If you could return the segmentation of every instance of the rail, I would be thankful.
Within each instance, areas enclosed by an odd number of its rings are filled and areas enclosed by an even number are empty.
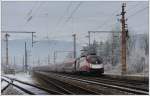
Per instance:
[[[87,83],[89,84],[93,84],[102,86],[110,88],[115,89],[122,91],[123,91],[135,94],[140,94],[147,95],[150,94],[146,91],[145,91],[138,89],[129,88],[126,86],[120,86],[112,84],[108,84],[104,82],[103,83],[95,81],[87,80],[79,78],[67,76],[62,75],[58,74],[53,73],[53,76],[55,74],[55,76],[60,77],[62,77],[69,80],[74,80]],[[46,74],[45,72],[41,72],[39,73]]]
[[[36,76],[41,79],[45,81],[43,82],[49,83],[47,84],[52,84],[54,86],[58,88],[58,90],[63,91],[64,94],[78,94],[80,92],[81,94],[85,93],[83,94],[101,94],[92,90],[87,89],[79,86],[77,86],[67,83],[61,81],[56,79],[47,77],[42,74],[39,75],[38,73]],[[74,91],[77,89],[78,89],[78,91]]]
[[[15,86],[16,87],[26,93],[31,95],[35,95],[36,93],[29,91],[29,90],[22,87],[14,83],[14,81],[18,82],[22,84],[30,86],[36,89],[38,89],[42,91],[44,91],[50,94],[61,94],[59,95],[63,94],[54,90],[47,89],[43,87],[36,85],[26,82],[18,80],[19,79],[12,78],[5,76],[0,77],[3,78],[1,79],[9,84],[1,90],[1,92],[5,92],[3,91],[5,90],[11,85]],[[6,78],[7,78],[7,79],[6,80]]]

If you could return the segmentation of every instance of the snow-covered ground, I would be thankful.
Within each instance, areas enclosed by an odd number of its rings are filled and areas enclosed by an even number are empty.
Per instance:
[[[1,89],[2,89],[8,85],[8,83],[6,82],[2,82],[1,85]]]
[[[29,73],[19,73],[15,74],[7,74],[3,75],[5,76],[16,79],[22,81],[27,82],[31,84],[35,84],[36,85],[37,84]],[[13,81],[13,85],[14,84],[26,89],[30,89],[28,90],[32,89],[32,87],[28,85],[20,83],[21,82]],[[16,90],[19,90],[17,89],[13,89],[15,88],[14,86],[12,90],[9,89],[9,91],[13,91],[10,93],[14,94],[13,93],[15,94],[20,94],[20,90],[16,92]],[[2,84],[3,87],[2,88],[6,86],[6,84],[4,81]],[[4,94],[8,94],[8,93],[7,89],[6,92],[4,92]],[[6,89],[10,88],[12,86],[10,86]],[[6,79],[8,78],[3,77]],[[19,93],[17,93],[17,92],[18,92]],[[23,92],[23,94],[24,94],[24,93]]]
[[[113,67],[113,66],[110,65],[112,64],[108,64],[104,66],[104,70],[105,68],[104,74],[118,75],[121,75],[121,64],[117,64],[119,65]],[[137,73],[129,73],[125,74],[128,76],[136,76],[149,77],[149,69],[147,68],[145,68],[145,71]],[[128,70],[127,71],[128,73]]]
[[[31,75],[28,74],[30,73],[17,73],[15,74],[8,74],[4,75],[6,76],[17,79],[22,81],[27,82],[33,83],[35,81],[33,80]]]
[[[12,86],[9,86],[2,94],[1,92],[2,96],[5,95],[24,95],[22,94],[24,93],[20,92],[21,91]],[[26,93],[26,95],[27,95],[27,94]]]
[[[149,77],[149,75],[144,73],[138,73],[134,74],[126,74],[126,76],[134,76],[145,77]],[[117,73],[110,71],[108,72],[104,72],[104,74],[113,75],[120,75],[121,76],[123,74],[116,72]]]
[[[20,80],[25,82],[34,83],[33,79],[32,79],[31,75],[30,75],[27,73],[19,73],[15,74],[4,74],[2,75],[6,76]],[[10,85],[2,94],[5,95],[17,95],[18,93],[18,95],[22,94],[22,91],[17,89],[15,89],[17,88]],[[22,84],[18,82],[14,81],[13,83],[27,89],[31,87],[30,86]],[[5,86],[7,86],[8,83],[7,83],[3,81],[1,84],[1,86],[2,90]],[[6,79],[9,81],[10,81],[10,80],[4,77]]]

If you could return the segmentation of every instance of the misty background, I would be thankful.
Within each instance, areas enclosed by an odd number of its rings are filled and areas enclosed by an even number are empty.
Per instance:
[[[121,16],[116,16],[121,13],[121,8],[122,2],[116,1],[87,1],[83,2],[75,1],[42,1],[44,2],[36,1],[29,1],[31,2],[25,1],[20,2],[18,1],[2,1],[2,31],[29,31],[36,32],[34,39],[38,43],[35,43],[33,49],[31,46],[31,34],[10,34],[9,41],[9,63],[14,67],[14,57],[15,59],[15,64],[21,67],[24,64],[22,64],[24,56],[24,43],[27,42],[28,58],[28,62],[30,66],[40,66],[48,64],[48,57],[50,60],[50,64],[54,63],[53,62],[53,55],[54,51],[60,50],[65,51],[63,50],[73,51],[73,39],[72,34],[76,33],[77,39],[77,57],[79,57],[81,52],[82,47],[87,45],[88,41],[87,34],[88,36],[88,31],[110,31],[108,30],[120,31],[121,26],[119,20]],[[135,73],[140,72],[143,74],[148,74],[148,60],[149,54],[147,54],[147,47],[149,35],[148,28],[148,2],[144,1],[126,1],[126,15],[129,32],[130,37],[128,42],[128,54],[127,63],[129,68],[129,73]],[[112,71],[118,73],[120,68],[120,47],[119,42],[120,38],[117,38],[116,40],[118,47],[115,48],[115,61],[116,59],[115,65],[111,65],[109,59],[111,57],[111,53],[112,35],[107,33],[101,34],[91,34],[91,41],[92,43],[95,39],[98,44],[103,41],[103,45],[96,48],[102,47],[103,51],[103,55],[99,53],[99,55],[108,59],[105,60],[106,70],[111,73]],[[5,38],[3,32],[1,36],[2,42],[2,63],[6,62],[5,61]],[[61,62],[67,57],[68,53],[59,53],[57,57],[57,62]],[[139,66],[140,68],[133,69]]]

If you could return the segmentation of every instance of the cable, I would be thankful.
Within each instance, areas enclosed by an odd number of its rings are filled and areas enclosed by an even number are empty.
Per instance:
[[[77,11],[83,2],[79,2],[79,3],[76,7],[72,12],[70,16],[69,16],[65,22],[65,23],[69,22],[69,21],[72,17],[76,11]]]
[[[66,9],[63,14],[58,20],[55,26],[56,26],[55,31],[57,28],[57,27],[61,22],[65,16],[65,15],[68,11],[72,5],[72,1],[71,1],[66,8]]]
[[[141,4],[141,1],[140,1],[134,5],[129,5],[132,6],[130,9],[126,10],[128,12],[134,9],[140,4]]]
[[[27,23],[33,19],[33,17],[35,17],[41,7],[44,3],[43,2],[39,2],[39,6],[36,8],[34,12],[32,12],[32,14],[27,18],[27,22],[25,23]]]
[[[43,4],[44,3],[40,3],[38,7],[37,7],[35,11],[27,20],[28,23],[34,16],[35,18],[35,16]],[[30,18],[31,18],[31,19],[30,20]]]
[[[29,16],[33,13],[33,9],[34,9],[36,4],[34,4],[27,14],[26,16],[28,17]]]
[[[106,19],[104,23],[100,24],[102,25],[97,27],[100,28],[104,26],[104,25],[108,25],[105,23],[109,23],[109,21],[114,17],[110,18],[110,17]],[[111,16],[115,16],[113,15],[117,13],[115,12],[118,12],[120,9],[121,8],[118,9],[111,14]]]
[[[108,22],[109,24],[109,22],[113,17],[109,19],[107,19],[104,23],[100,24],[102,25],[97,27],[100,28],[104,26],[105,24],[106,26]],[[130,11],[134,9],[135,8],[137,8],[133,6],[138,6],[136,5],[141,4],[140,0],[137,4],[133,5],[132,6],[128,11]],[[119,9],[115,11],[110,15],[113,15],[121,9],[119,8]],[[133,7],[134,7],[134,8],[133,9]]]
[[[33,14],[28,18],[27,19],[25,23],[22,27],[25,27],[29,22],[30,21],[34,18],[32,17],[36,17],[35,16],[41,7],[44,3],[42,2],[43,3],[39,2],[40,3],[38,7],[35,9],[34,14],[32,11]]]
[[[146,9],[150,7],[148,6],[146,7],[145,7],[137,11],[133,14],[129,15],[128,18],[133,16],[141,12],[144,12],[142,11]]]
[[[20,25],[6,26],[9,27],[24,27],[28,24],[26,23],[29,23],[30,20],[34,18],[33,17],[37,14],[36,13],[43,3],[40,3],[39,7],[37,8],[36,9],[33,15],[30,14],[33,13],[33,8],[35,7],[34,5],[30,11],[29,11],[27,15],[30,15],[27,19],[25,23],[21,25]],[[25,19],[26,19],[26,18],[25,17]]]
[[[56,26],[59,25],[62,20],[65,16],[65,15],[68,11],[72,5],[72,1],[71,4],[70,2],[66,9],[63,15],[61,16],[56,24]]]
[[[33,9],[34,9],[36,4],[35,3],[27,14],[26,16],[28,16],[23,18],[28,20],[30,18],[31,20],[31,17],[27,17],[31,15],[32,12],[33,14]],[[22,27],[26,25],[26,21],[24,24],[20,25],[6,26],[9,27]],[[3,26],[3,25],[2,24],[2,26]],[[4,24],[4,26],[5,26],[5,25]]]
[[[70,20],[70,18],[71,20],[74,14],[79,8],[83,3],[84,2],[80,1],[71,13],[66,20],[63,25],[63,26],[60,27],[66,28],[64,27]],[[72,23],[73,25],[73,22]]]

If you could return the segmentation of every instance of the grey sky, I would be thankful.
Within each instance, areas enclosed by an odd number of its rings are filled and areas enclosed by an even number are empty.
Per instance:
[[[113,27],[114,29],[116,24],[121,24],[116,19],[120,17],[115,16],[121,12],[121,6],[122,2],[108,1],[107,2],[101,1],[94,1],[96,2],[91,1],[81,2],[81,4],[79,5],[80,2],[56,2],[52,1],[46,2],[26,2],[28,1],[22,2],[15,1],[11,2],[5,1],[6,2],[2,2],[2,30],[10,30],[15,31],[13,30],[24,31],[33,31],[37,32],[37,39],[46,39],[46,38],[48,34],[49,39],[66,40],[71,41],[72,39],[72,34],[75,33],[77,34],[77,38],[78,42],[86,43],[87,41],[86,35],[89,30],[112,30]],[[143,33],[148,32],[148,2],[144,2],[140,1],[136,2],[130,2],[128,1],[126,5],[128,24],[129,29],[136,33]],[[31,36],[27,35],[14,35],[9,38],[12,39],[17,39],[21,37],[28,38]],[[97,38],[105,39],[106,34],[102,34],[104,35],[97,35]],[[32,19],[28,22],[27,23],[27,19],[32,15]],[[71,17],[67,23],[67,20],[71,15],[73,12],[72,19]],[[77,8],[76,12],[74,10]],[[79,6],[78,8],[76,7]]]

